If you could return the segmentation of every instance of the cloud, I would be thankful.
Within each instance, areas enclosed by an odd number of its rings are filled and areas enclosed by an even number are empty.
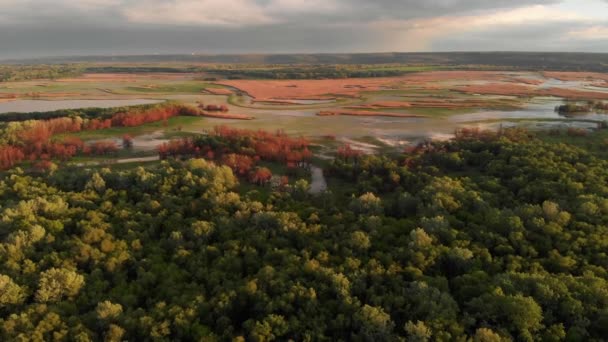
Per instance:
[[[575,39],[592,40],[608,40],[608,23],[602,25],[596,25],[589,27],[574,30],[568,33],[568,36]]]
[[[556,3],[560,0],[428,0],[424,1],[414,0],[232,0],[21,0],[0,0],[0,12],[4,20],[18,21],[36,19],[48,22],[82,18],[95,18],[105,14],[104,18],[111,22],[122,19],[132,23],[219,26],[231,25],[242,26],[284,22],[298,23],[315,22],[318,18],[329,19],[345,22],[367,22],[382,19],[402,20],[440,16],[461,13],[514,8],[527,5]]]
[[[131,22],[140,23],[192,25],[215,26],[241,26],[267,24],[275,22],[275,20],[265,12],[264,8],[253,1],[247,0],[178,0],[176,1],[156,1],[140,2],[124,7],[122,14]]]
[[[533,32],[526,29],[534,28],[539,25],[570,24],[586,19],[576,14],[542,5],[536,5],[520,8],[474,15],[456,15],[398,21],[377,21],[372,24],[401,37],[401,41],[405,43],[405,51],[431,50],[444,44],[436,44],[437,40],[446,43],[453,39],[461,43],[465,39],[469,39],[481,33],[493,32],[496,40],[500,39],[502,46],[508,46],[510,42],[505,42],[505,38],[511,40],[517,39],[516,31],[524,29],[526,38],[531,35],[541,39]],[[470,44],[463,44],[464,47]]]
[[[559,0],[496,0],[492,1],[482,0],[376,0],[372,1],[366,0],[169,0],[141,1],[121,3],[121,12],[129,21],[162,24],[183,24],[207,26],[216,25],[227,25],[242,26],[275,23],[333,23],[366,23],[379,20],[406,20],[472,12],[480,12],[490,10],[515,8],[526,5],[551,4],[559,2]]]
[[[75,1],[61,0],[56,1],[50,0],[0,0],[0,24],[5,25],[15,25],[19,26],[32,25],[36,25],[41,26],[56,23],[77,22],[87,20],[97,22],[113,22],[117,15],[117,11],[124,0],[79,0]]]
[[[608,12],[608,0],[319,0],[0,0],[0,58],[37,55],[163,53],[337,52],[371,52],[449,50],[512,50],[535,49],[597,51],[608,51],[607,24],[600,14]]]

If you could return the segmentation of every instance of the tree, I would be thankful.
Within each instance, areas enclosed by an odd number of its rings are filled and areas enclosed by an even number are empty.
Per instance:
[[[277,340],[285,334],[289,330],[288,325],[283,316],[271,314],[260,322],[255,322],[252,327],[249,335],[252,341],[260,342],[273,341]],[[245,325],[249,325],[250,322],[246,322]]]
[[[259,185],[263,185],[268,183],[271,179],[272,177],[272,173],[268,168],[262,167],[257,167],[256,169],[250,172],[249,178],[250,182],[255,183]]]
[[[381,199],[372,193],[368,192],[351,201],[350,208],[352,211],[358,214],[377,215],[382,214],[383,210]]]
[[[38,289],[35,296],[38,302],[56,302],[61,300],[64,298],[71,298],[77,295],[84,284],[84,277],[74,271],[63,268],[52,268],[41,273],[39,278]]]
[[[0,274],[0,308],[2,308],[10,305],[14,305],[22,303],[25,298],[25,291],[18,285],[8,276]]]
[[[503,338],[499,335],[491,330],[492,329],[484,328],[478,328],[473,338],[473,342],[502,342]]]
[[[106,183],[102,176],[98,173],[97,172],[92,175],[90,179],[86,184],[86,188],[89,189],[93,190],[99,193],[103,193],[105,191],[106,187]]]
[[[543,316],[541,307],[530,297],[526,297],[520,294],[514,296],[502,294],[502,290],[497,290],[493,293],[484,295],[471,301],[470,305],[473,310],[475,317],[481,321],[489,321],[504,327],[524,340],[533,340],[533,334],[541,329]]]
[[[120,316],[123,310],[121,304],[115,304],[109,301],[99,302],[96,308],[96,312],[98,317],[103,320],[108,320],[115,319]]]
[[[418,321],[415,323],[411,321],[407,321],[404,328],[408,336],[408,341],[415,342],[424,342],[429,341],[432,335],[431,331],[422,321]]]
[[[117,325],[113,324],[110,324],[106,333],[105,334],[104,341],[107,342],[118,342],[122,341],[126,331],[121,327]]]
[[[358,324],[361,332],[364,337],[372,341],[387,340],[391,334],[395,324],[391,320],[390,315],[385,312],[379,307],[372,306],[365,304],[354,316],[354,318]]]
[[[131,149],[133,146],[133,139],[130,135],[126,134],[122,137],[122,145],[124,149]]]

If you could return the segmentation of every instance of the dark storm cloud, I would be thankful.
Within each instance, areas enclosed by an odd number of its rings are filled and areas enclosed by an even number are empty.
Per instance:
[[[439,50],[460,50],[459,46],[474,45],[479,46],[481,51],[496,51],[505,50],[505,46],[509,47],[508,50],[525,51],[570,51],[580,47],[580,45],[571,43],[566,45],[559,43],[563,37],[567,35],[571,26],[566,22],[554,22],[550,23],[535,23],[524,26],[515,26],[496,28],[490,28],[484,31],[470,32],[461,36],[439,38],[433,42],[432,48]]]
[[[401,19],[421,18],[487,10],[511,8],[532,5],[557,3],[561,0],[428,0],[424,1],[416,0],[274,0],[106,0],[101,0],[0,0],[0,21],[9,22],[16,25],[23,24],[31,25],[60,24],[91,21],[98,24],[104,23],[114,25],[118,23],[129,24],[129,17],[135,17],[135,11],[153,11],[181,7],[187,9],[191,8],[194,15],[198,9],[222,9],[228,16],[245,11],[256,12],[267,17],[268,23],[287,20],[305,23],[316,21],[320,18],[332,18],[348,22],[360,20]],[[164,24],[180,18],[170,18],[171,12],[165,13],[158,12],[158,17],[166,20],[158,20],[157,24]],[[225,15],[218,10],[214,13],[209,13],[209,17]],[[203,16],[198,24],[203,26],[209,24]],[[243,24],[259,24],[265,21],[249,23],[245,21]]]
[[[498,19],[482,20],[485,16],[513,16],[510,12],[519,8],[539,5],[540,10],[558,5],[560,0],[328,0],[21,0],[0,0],[0,59],[46,55],[99,54],[185,53],[196,52],[208,53],[339,52],[404,51],[427,49],[444,50],[480,50],[559,45],[568,43],[562,38],[568,36],[568,30],[585,29],[593,25],[583,20],[554,20],[538,15],[535,20],[543,22],[502,23],[492,24]],[[608,46],[605,42],[595,40],[587,45],[594,49]],[[593,34],[584,32],[580,38]]]
[[[497,0],[493,1],[483,0],[429,0],[425,1],[413,0],[378,0],[374,1],[362,0],[350,0],[346,1],[342,1],[348,9],[346,13],[355,15],[361,18],[370,19],[386,18],[397,19],[404,19],[423,18],[447,15],[460,14],[470,12],[477,12],[487,10],[514,8],[523,6],[552,4],[560,2],[560,0]]]

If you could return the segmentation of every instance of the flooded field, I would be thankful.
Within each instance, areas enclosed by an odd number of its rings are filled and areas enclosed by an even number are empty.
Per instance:
[[[246,129],[280,130],[292,135],[299,135],[313,138],[334,137],[339,141],[363,141],[371,137],[374,144],[396,148],[425,139],[449,139],[457,129],[465,127],[492,128],[512,126],[523,126],[533,129],[564,127],[594,128],[601,122],[608,120],[607,113],[589,113],[565,116],[555,112],[555,107],[564,103],[567,98],[582,96],[581,101],[608,98],[608,88],[594,86],[603,82],[602,75],[557,74],[550,77],[543,73],[521,72],[430,72],[410,74],[402,77],[385,78],[325,80],[238,80],[209,84],[195,80],[193,76],[168,77],[162,82],[145,75],[125,75],[118,79],[109,78],[102,84],[87,82],[91,76],[66,82],[50,82],[43,87],[35,88],[36,83],[12,84],[4,88],[16,93],[20,88],[41,91],[46,88],[95,94],[90,96],[105,96],[106,99],[90,100],[78,98],[64,98],[60,100],[20,99],[0,103],[0,113],[15,112],[47,111],[88,107],[115,107],[155,103],[170,100],[194,106],[215,104],[228,106],[230,114],[254,117],[254,120],[234,120],[227,118],[194,118],[178,128],[185,133],[201,133],[221,124]],[[143,130],[134,136],[134,150],[151,151],[172,136],[164,127]],[[320,116],[321,112],[354,114]],[[210,86],[215,92],[201,91]]]
[[[469,109],[447,115],[410,118],[370,116],[366,117],[344,116],[317,116],[318,109],[296,109],[268,110],[253,108],[241,108],[237,107],[232,110],[255,116],[255,120],[243,122],[223,119],[206,119],[202,125],[205,129],[217,125],[227,125],[250,129],[283,130],[289,134],[314,137],[331,136],[354,138],[372,136],[388,145],[399,145],[404,141],[416,141],[427,138],[445,138],[451,136],[456,129],[464,127],[498,128],[502,123],[505,127],[519,125],[528,127],[532,129],[558,127],[569,127],[596,128],[598,121],[608,120],[608,115],[603,113],[590,113],[567,117],[555,112],[555,107],[564,103],[560,98],[536,98],[522,105],[522,108],[507,110]],[[189,131],[200,131],[200,126],[184,128]]]

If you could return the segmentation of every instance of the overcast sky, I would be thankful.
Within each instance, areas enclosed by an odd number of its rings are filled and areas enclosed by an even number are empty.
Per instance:
[[[608,0],[0,0],[0,59],[30,57],[80,55],[203,53],[211,54],[230,53],[307,53],[330,52],[500,51],[571,51],[608,52]]]

